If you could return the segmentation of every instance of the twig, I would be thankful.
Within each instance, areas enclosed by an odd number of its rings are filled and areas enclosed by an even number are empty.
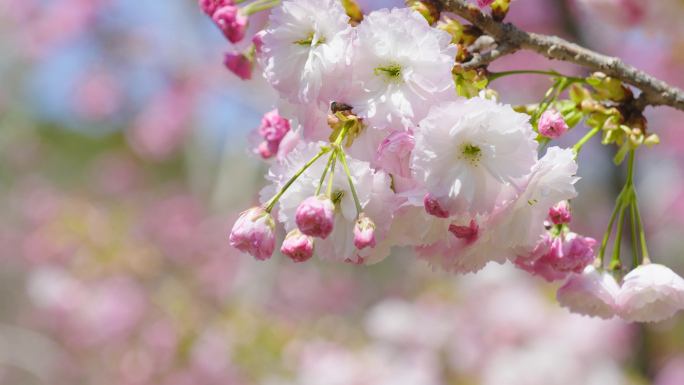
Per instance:
[[[498,22],[474,5],[469,3],[465,0],[433,0],[441,5],[441,10],[453,13],[465,19],[499,42],[499,48],[482,55],[476,55],[472,61],[463,64],[464,68],[469,69],[488,64],[505,55],[510,54],[522,49],[536,52],[548,58],[570,62],[595,71],[599,71],[640,89],[642,92],[636,100],[634,106],[641,111],[648,105],[654,106],[665,105],[684,111],[684,91],[655,78],[625,63],[618,58],[606,56],[555,36],[550,36],[523,31],[511,24]]]

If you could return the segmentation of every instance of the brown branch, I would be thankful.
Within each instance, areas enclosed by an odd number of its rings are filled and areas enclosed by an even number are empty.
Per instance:
[[[647,105],[655,106],[666,105],[684,111],[684,91],[655,78],[625,63],[618,58],[606,56],[555,36],[550,36],[523,31],[511,24],[498,22],[474,5],[469,3],[465,0],[433,0],[441,5],[441,10],[453,13],[465,19],[496,40],[499,44],[499,48],[482,55],[476,55],[472,61],[464,64],[464,68],[469,69],[488,64],[505,55],[510,54],[522,49],[536,52],[548,58],[570,62],[595,71],[599,71],[640,89],[643,93],[636,99],[635,107],[642,111]]]

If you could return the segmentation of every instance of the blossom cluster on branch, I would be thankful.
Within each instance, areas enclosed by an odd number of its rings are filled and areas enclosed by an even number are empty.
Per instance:
[[[654,321],[669,317],[684,306],[684,280],[664,265],[650,264],[632,178],[635,149],[658,143],[658,137],[648,131],[646,121],[634,104],[635,95],[621,80],[597,72],[587,78],[567,77],[556,72],[522,71],[491,73],[485,68],[466,70],[464,64],[473,59],[476,51],[491,43],[479,29],[445,17],[442,21],[434,2],[409,1],[406,8],[383,9],[363,15],[351,1],[323,0],[258,1],[241,8],[231,0],[201,1],[200,5],[233,44],[242,39],[249,14],[273,7],[267,27],[252,38],[253,43],[246,52],[230,54],[240,58],[241,67],[225,61],[228,68],[244,79],[250,78],[253,64],[257,63],[280,98],[276,109],[266,114],[259,129],[252,134],[250,152],[272,164],[266,179],[271,183],[260,192],[261,205],[245,211],[234,225],[230,238],[231,245],[261,261],[271,257],[276,248],[278,221],[288,232],[279,250],[295,262],[304,262],[317,255],[320,259],[366,265],[384,261],[393,246],[412,247],[416,259],[427,261],[431,266],[459,274],[479,271],[490,262],[512,262],[519,268],[550,281],[567,280],[558,293],[558,301],[573,312],[606,318],[617,315],[628,321]],[[604,144],[618,144],[617,164],[629,158],[629,173],[598,254],[594,254],[595,239],[572,232],[570,200],[576,197],[577,154],[586,142],[601,131]],[[552,76],[554,83],[541,103],[515,107],[501,103],[489,83],[500,77],[527,72]],[[624,217],[629,212],[634,248],[633,270],[625,276],[619,249]],[[572,148],[546,146],[582,121],[592,129]],[[491,6],[493,19],[503,20],[510,5],[510,0],[478,1],[480,7]],[[608,268],[604,269],[604,251],[619,213],[616,247]],[[637,255],[637,231],[642,245],[641,263]],[[561,99],[562,92],[569,91],[569,100]]]

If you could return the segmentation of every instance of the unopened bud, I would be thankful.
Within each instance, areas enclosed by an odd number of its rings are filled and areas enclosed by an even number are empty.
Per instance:
[[[554,109],[550,109],[543,112],[540,117],[538,123],[538,131],[540,135],[549,138],[557,138],[563,135],[569,128],[561,113]]]
[[[330,235],[333,229],[335,214],[335,205],[330,199],[324,196],[311,196],[303,201],[301,205],[296,209],[295,219],[297,226],[303,234],[324,239]]]
[[[284,240],[280,250],[283,254],[287,256],[294,262],[304,262],[308,260],[313,256],[314,250],[314,243],[312,238],[304,234],[298,229],[295,229],[289,233]]]
[[[263,261],[270,258],[275,250],[276,234],[276,227],[274,219],[261,205],[257,207],[253,207],[242,213],[232,228],[229,240],[230,244],[242,252],[250,254],[257,260]]]
[[[356,248],[360,250],[366,247],[374,248],[376,244],[375,239],[375,226],[372,220],[364,213],[360,213],[357,221],[354,227],[354,244]]]
[[[413,0],[409,0],[404,4],[409,7],[414,11],[419,12],[427,21],[430,25],[434,24],[436,20],[438,20],[440,15],[438,11],[432,2]]]

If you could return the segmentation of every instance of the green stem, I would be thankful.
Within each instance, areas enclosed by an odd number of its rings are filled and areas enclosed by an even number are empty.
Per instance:
[[[601,262],[603,265],[605,250],[608,242],[612,229],[613,224],[618,211],[619,205],[620,207],[620,202],[618,201],[613,212],[606,232],[603,239],[599,253],[598,258]]]
[[[636,197],[633,205],[635,210],[637,225],[639,229],[640,235],[640,239],[642,250],[642,263],[650,263],[650,260],[647,249],[646,242],[645,234],[640,217],[638,205]]]
[[[590,131],[582,138],[572,147],[576,157],[579,153],[583,145],[588,141],[597,133],[603,128],[600,126],[594,128]]]
[[[332,149],[328,147],[324,147],[319,154],[318,154],[313,158],[298,171],[285,185],[268,203],[266,210],[266,212],[270,213],[275,203],[279,200],[282,195],[303,172],[324,154]]]
[[[622,266],[620,259],[620,253],[621,239],[623,227],[624,220],[624,213],[626,208],[624,204],[620,203],[620,213],[618,221],[618,227],[616,235],[615,244],[611,261],[609,268],[611,270],[620,269]]]
[[[278,0],[270,0],[260,1],[258,0],[246,6],[242,9],[242,13],[247,16],[248,16],[260,11],[272,8],[278,5],[280,1]]]
[[[318,196],[322,187],[322,185],[324,181],[331,164],[333,162],[333,158],[335,154],[335,151],[333,151],[330,156],[326,166],[322,175],[319,182],[318,186],[314,195]]]
[[[637,241],[635,217],[634,204],[632,203],[629,207],[630,213],[631,235],[632,240],[633,258],[633,262],[632,269],[638,267],[638,260]]]
[[[358,215],[362,212],[362,208],[359,202],[359,200],[355,189],[352,180],[347,164],[346,159],[346,157],[343,150],[341,148],[340,150],[340,158],[344,166],[344,167],[349,183],[355,203]]]
[[[334,172],[336,165],[336,161],[339,155],[339,148],[335,148],[333,151],[333,159],[331,167],[330,172],[328,183],[326,190],[326,195],[329,199],[331,197],[332,187],[333,182]]]

